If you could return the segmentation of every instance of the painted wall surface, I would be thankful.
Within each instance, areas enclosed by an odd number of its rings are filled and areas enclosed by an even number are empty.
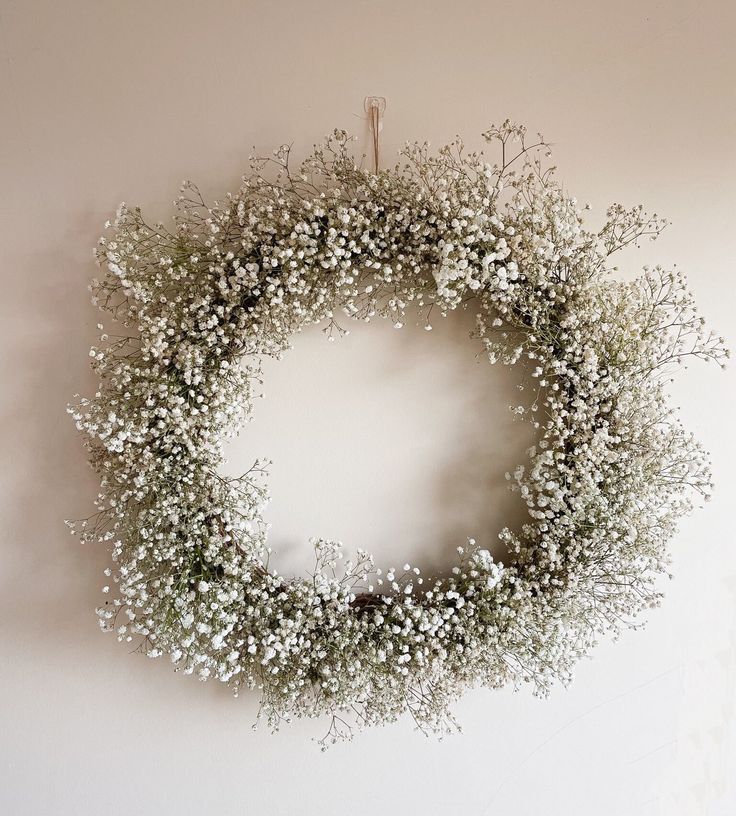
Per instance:
[[[461,132],[474,147],[489,124],[509,116],[548,136],[567,187],[590,205],[593,224],[611,201],[644,202],[674,222],[659,243],[623,258],[622,275],[654,261],[685,268],[705,316],[736,345],[734,277],[736,9],[733,3],[650,0],[510,3],[499,0],[317,0],[313,2],[0,0],[0,245],[1,563],[0,570],[0,812],[14,816],[125,814],[435,814],[583,816],[729,814],[736,812],[736,680],[734,518],[736,443],[733,431],[734,373],[697,365],[672,386],[685,421],[712,452],[717,489],[714,501],[685,522],[674,549],[674,574],[664,607],[650,614],[647,628],[601,646],[581,667],[575,685],[542,702],[527,693],[473,691],[456,706],[465,733],[438,742],[415,733],[408,721],[365,734],[322,755],[310,739],[323,734],[325,723],[298,722],[275,736],[253,729],[257,700],[173,674],[166,661],[150,662],[99,632],[94,613],[109,556],[101,549],[83,548],[66,533],[61,520],[86,514],[96,487],[65,405],[75,392],[94,389],[86,358],[98,318],[84,288],[95,271],[90,249],[120,200],[140,204],[155,218],[168,218],[181,179],[192,178],[211,197],[236,187],[249,153],[290,141],[301,155],[334,126],[350,129],[368,146],[363,96],[376,93],[389,99],[382,139],[385,162],[409,138],[441,143]],[[503,486],[503,473],[519,460],[529,435],[509,417],[515,375],[478,364],[463,318],[457,316],[428,333],[375,323],[329,345],[317,330],[300,335],[284,361],[267,367],[266,402],[230,451],[231,469],[247,466],[256,454],[273,458],[271,523],[276,558],[285,572],[309,568],[308,536],[329,535],[373,550],[384,565],[411,559],[427,569],[442,567],[467,534],[487,542],[520,510]]]

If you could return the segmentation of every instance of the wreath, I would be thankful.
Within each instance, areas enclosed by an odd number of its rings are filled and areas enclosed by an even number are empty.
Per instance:
[[[327,742],[410,712],[420,729],[441,732],[454,724],[449,705],[467,686],[531,683],[539,694],[571,679],[574,666],[604,632],[619,632],[660,599],[658,578],[668,570],[667,546],[679,517],[712,487],[707,455],[668,407],[665,386],[673,368],[693,357],[725,363],[723,339],[705,330],[680,272],[654,268],[627,282],[609,276],[612,253],[660,233],[666,222],[638,207],[611,206],[599,231],[585,229],[581,209],[556,181],[543,137],[530,144],[524,128],[507,122],[483,135],[501,154],[494,165],[456,140],[435,153],[422,143],[407,144],[396,167],[371,173],[354,160],[348,135],[338,130],[294,169],[286,145],[266,159],[254,158],[238,192],[208,207],[194,184],[183,184],[172,229],[146,223],[139,208],[120,207],[110,235],[99,240],[96,256],[106,275],[92,283],[93,299],[119,326],[90,350],[99,390],[70,407],[101,483],[94,516],[69,525],[84,541],[104,541],[112,550],[111,580],[98,611],[101,626],[155,658],[167,654],[178,670],[261,692],[262,707],[272,727],[294,716],[331,715]],[[238,479],[221,475],[222,441],[249,419],[262,382],[259,362],[287,351],[293,333],[319,322],[331,338],[344,332],[344,321],[386,318],[400,328],[412,307],[427,321],[460,308],[475,312],[478,337],[490,363],[523,364],[528,372],[525,396],[513,410],[537,429],[528,462],[506,476],[529,508],[524,526],[499,532],[508,555],[504,564],[469,540],[449,573],[427,580],[411,565],[382,572],[365,551],[341,564],[341,543],[315,539],[316,569],[308,578],[287,579],[269,566],[264,511],[267,461],[259,460]]]

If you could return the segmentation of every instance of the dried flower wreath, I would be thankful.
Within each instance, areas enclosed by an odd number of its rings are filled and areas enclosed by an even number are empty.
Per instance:
[[[723,340],[706,332],[680,273],[656,268],[627,283],[609,277],[611,254],[660,233],[665,222],[640,208],[611,207],[599,232],[585,231],[580,210],[543,164],[549,149],[542,138],[529,145],[524,128],[507,122],[484,135],[501,153],[493,166],[458,140],[432,154],[426,144],[409,144],[395,168],[371,174],[355,164],[346,133],[337,131],[294,171],[285,146],[268,159],[254,159],[238,193],[209,208],[191,183],[183,186],[173,230],[145,223],[139,209],[119,208],[112,236],[100,239],[97,255],[106,277],[93,283],[94,301],[124,328],[122,335],[105,334],[89,354],[100,381],[98,393],[70,407],[102,483],[95,516],[70,524],[83,540],[111,542],[115,593],[98,611],[102,627],[126,641],[137,639],[151,658],[167,653],[177,669],[259,692],[271,725],[294,716],[332,715],[327,741],[410,712],[420,729],[442,731],[453,724],[449,703],[472,683],[493,687],[529,680],[541,694],[555,681],[569,682],[574,664],[605,631],[617,632],[658,601],[657,578],[668,569],[667,543],[694,495],[708,496],[711,482],[707,456],[680,424],[667,402],[664,387],[673,367],[692,356],[724,363]],[[263,356],[279,357],[302,326],[322,322],[328,335],[341,331],[337,315],[367,321],[377,315],[402,325],[409,305],[446,314],[460,307],[476,310],[478,335],[492,364],[525,361],[535,382],[528,402],[514,409],[534,423],[539,437],[528,464],[508,476],[528,506],[528,521],[519,532],[501,530],[510,563],[502,564],[469,541],[449,576],[425,582],[417,569],[378,571],[367,552],[338,570],[340,543],[316,540],[317,567],[310,578],[288,580],[269,568],[262,509],[267,497],[261,461],[239,479],[221,476],[221,441],[251,415]]]

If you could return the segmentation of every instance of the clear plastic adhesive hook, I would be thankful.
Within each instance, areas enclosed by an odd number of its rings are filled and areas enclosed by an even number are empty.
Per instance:
[[[382,118],[386,108],[386,98],[379,96],[366,96],[364,102],[364,108],[366,113],[371,114],[377,111],[378,115],[378,129],[381,130],[383,125]]]

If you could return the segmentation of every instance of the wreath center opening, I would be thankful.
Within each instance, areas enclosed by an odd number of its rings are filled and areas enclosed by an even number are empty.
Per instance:
[[[262,398],[255,403],[254,417],[225,448],[227,476],[241,473],[267,452],[270,463],[266,478],[271,499],[264,512],[273,567],[285,576],[305,575],[314,567],[314,552],[307,539],[317,537],[342,541],[347,558],[361,548],[374,554],[377,565],[386,567],[407,559],[425,574],[443,574],[454,561],[456,548],[471,538],[500,558],[506,554],[497,534],[505,525],[517,530],[528,514],[519,494],[510,492],[505,474],[522,462],[535,434],[530,423],[516,419],[509,407],[519,402],[524,366],[490,366],[479,341],[473,338],[474,312],[471,305],[434,319],[428,332],[419,310],[411,310],[400,331],[380,317],[366,323],[344,318],[341,324],[350,334],[328,343],[322,325],[311,326],[293,336],[292,348],[280,360],[264,359]]]

